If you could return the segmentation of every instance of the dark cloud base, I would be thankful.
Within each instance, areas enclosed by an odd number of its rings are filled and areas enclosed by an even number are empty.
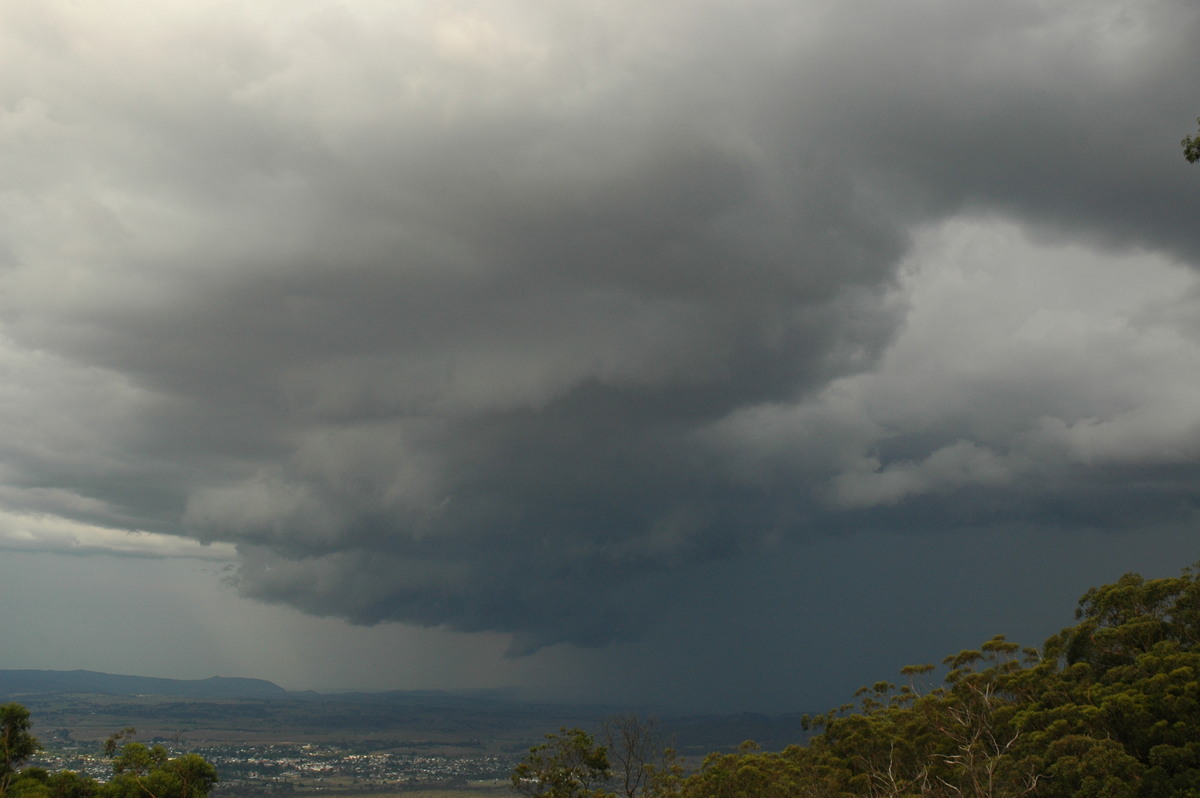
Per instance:
[[[85,47],[79,19],[17,3],[5,63],[26,65],[0,79],[11,180],[2,203],[19,220],[3,237],[0,348],[5,380],[4,505],[14,510],[237,544],[242,559],[234,582],[245,596],[368,625],[385,621],[512,634],[517,654],[564,642],[591,647],[639,639],[693,597],[681,573],[788,545],[868,529],[986,536],[995,523],[1125,532],[1195,520],[1196,452],[1086,463],[1070,453],[1088,418],[1068,417],[1057,449],[1036,449],[1047,405],[1037,386],[1014,386],[1014,401],[921,422],[888,422],[888,410],[836,398],[850,378],[874,374],[911,321],[904,283],[917,231],[965,214],[1014,218],[1042,239],[1200,263],[1193,180],[1173,146],[1193,115],[1200,11],[1185,1],[1132,10],[1115,3],[970,3],[913,13],[875,4],[876,15],[764,2],[580,10],[468,6],[414,15],[309,6],[266,23],[242,14],[155,19],[127,60],[116,59],[132,35],[105,28]]]

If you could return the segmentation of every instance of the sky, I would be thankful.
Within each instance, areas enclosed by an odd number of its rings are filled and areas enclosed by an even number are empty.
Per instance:
[[[1179,149],[1200,114],[1200,6],[1192,0],[850,0],[413,0],[113,0],[0,0],[0,603],[0,668],[81,669],[181,678],[257,676],[293,689],[516,688],[528,697],[702,711],[820,711],[847,701],[855,688],[1003,634],[1030,646],[1070,623],[1078,596],[1129,571],[1169,577],[1200,558],[1200,174]]]

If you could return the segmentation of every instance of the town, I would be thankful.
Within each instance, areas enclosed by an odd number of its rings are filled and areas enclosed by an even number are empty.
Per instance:
[[[326,744],[276,744],[225,744],[202,747],[190,752],[200,754],[217,768],[220,780],[213,794],[229,796],[282,792],[362,793],[378,789],[400,789],[427,786],[459,785],[469,783],[506,783],[516,761],[515,757],[490,754],[448,755],[407,751],[352,751]],[[74,748],[48,748],[31,763],[52,770],[71,770],[104,782],[111,774],[111,761],[99,752],[87,753]],[[171,740],[153,740],[171,749]]]

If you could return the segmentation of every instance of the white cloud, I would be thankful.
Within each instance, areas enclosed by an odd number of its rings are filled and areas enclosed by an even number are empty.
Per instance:
[[[909,309],[901,329],[874,369],[835,380],[814,397],[789,405],[779,403],[740,410],[711,429],[711,442],[735,455],[730,464],[742,478],[779,480],[782,472],[838,507],[895,505],[911,497],[971,486],[999,487],[1058,468],[1188,464],[1200,458],[1200,333],[1195,325],[1194,297],[1200,285],[1196,272],[1160,254],[1142,251],[1115,252],[1027,236],[1015,222],[964,215],[920,231],[903,268],[895,302]]]
[[[839,473],[832,481],[831,499],[834,504],[848,508],[894,505],[910,497],[973,485],[990,486],[1002,485],[1010,480],[1010,467],[994,453],[974,443],[961,440],[935,451],[921,461],[905,460],[882,466],[877,458],[864,458],[861,469]]]
[[[0,509],[0,549],[28,552],[45,552],[78,555],[106,554],[110,555],[159,558],[183,558],[231,562],[237,556],[233,545],[223,543],[203,544],[188,538],[135,530],[121,530],[90,525],[55,516],[22,514]]]

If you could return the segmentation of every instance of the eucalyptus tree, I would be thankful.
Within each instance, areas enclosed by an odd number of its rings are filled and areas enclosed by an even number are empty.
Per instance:
[[[30,732],[30,712],[22,705],[15,703],[8,703],[0,706],[0,795],[4,795],[23,764],[41,748],[39,742]]]
[[[562,728],[559,732],[545,735],[546,742],[532,747],[525,759],[515,767],[511,775],[511,784],[514,791],[536,798],[610,798],[613,794],[604,788],[612,776],[606,746],[596,744],[591,734],[577,728]]]
[[[38,766],[21,767],[41,748],[30,732],[30,713],[23,705],[13,703],[0,706],[0,798],[207,798],[218,780],[218,774],[212,764],[197,754],[172,755],[161,745],[147,746],[129,739],[136,731],[130,728],[112,735],[103,746],[105,754],[111,758],[113,776],[106,782],[102,783],[90,777],[67,770],[53,772]]]

